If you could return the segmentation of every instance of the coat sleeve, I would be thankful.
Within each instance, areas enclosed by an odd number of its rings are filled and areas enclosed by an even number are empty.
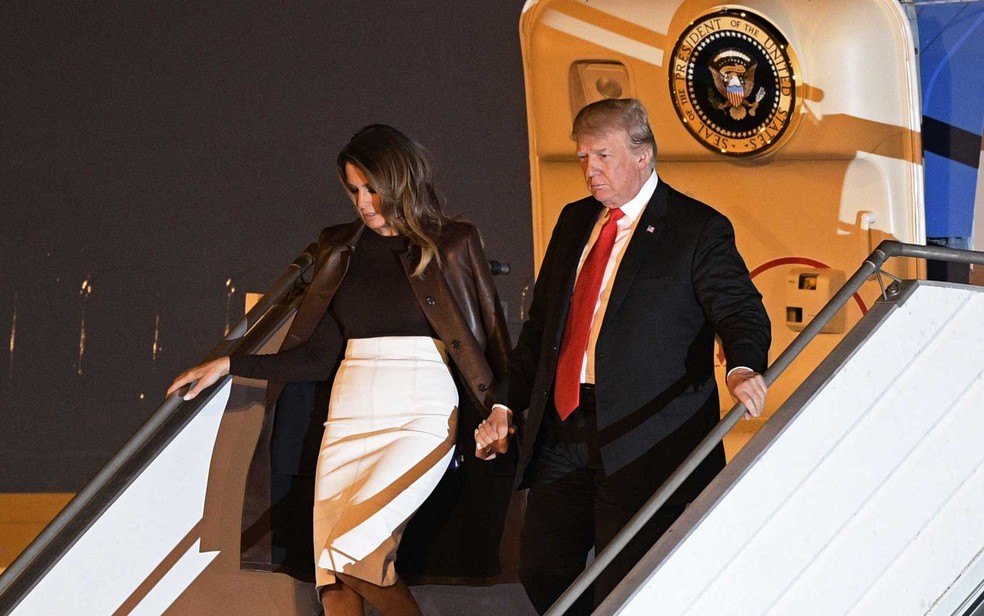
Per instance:
[[[472,225],[467,236],[467,254],[475,286],[477,302],[486,336],[486,358],[494,376],[493,399],[497,401],[505,401],[507,393],[507,365],[510,342],[505,318],[478,229]]]
[[[721,341],[728,367],[745,366],[762,373],[768,365],[768,351],[771,340],[771,326],[760,294],[751,281],[746,266],[737,249],[732,225],[724,216],[716,215],[709,218],[700,234],[692,268],[694,289],[698,300]]]

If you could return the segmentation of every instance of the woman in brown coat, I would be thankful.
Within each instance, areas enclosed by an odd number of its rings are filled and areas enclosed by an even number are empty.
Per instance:
[[[455,442],[472,450],[475,441],[467,439],[480,422],[508,423],[503,410],[491,411],[493,393],[503,380],[508,342],[504,320],[477,229],[443,214],[425,149],[392,127],[372,125],[358,132],[338,156],[338,173],[359,215],[358,221],[326,228],[319,237],[319,252],[313,276],[280,353],[223,357],[188,370],[173,381],[168,394],[194,382],[185,399],[190,399],[228,373],[271,381],[268,397],[272,407],[251,470],[251,479],[265,475],[267,497],[280,498],[269,477],[277,474],[278,446],[292,440],[297,450],[305,439],[287,439],[275,425],[289,404],[283,382],[331,382],[327,408],[319,412],[324,424],[313,480],[313,536],[315,581],[327,615],[362,614],[365,600],[386,615],[419,614],[419,608],[395,569],[396,552],[411,517],[429,497],[456,461],[471,467],[473,456],[455,456]],[[246,496],[244,537],[261,525],[276,527],[285,517]],[[485,528],[496,548],[505,510],[503,503]],[[492,480],[501,499],[508,496],[509,466],[498,470],[503,480]],[[446,524],[447,505],[426,509]],[[265,442],[273,439],[273,452],[267,453]],[[301,396],[309,405],[320,396]]]

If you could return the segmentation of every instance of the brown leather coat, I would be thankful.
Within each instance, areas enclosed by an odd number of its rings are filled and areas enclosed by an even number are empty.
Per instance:
[[[439,241],[440,266],[433,260],[421,276],[411,276],[420,252],[413,246],[401,257],[413,292],[430,324],[447,348],[459,391],[459,445],[455,463],[429,501],[418,512],[406,532],[397,563],[402,573],[414,575],[486,576],[498,574],[498,546],[514,471],[514,458],[507,456],[488,464],[474,459],[473,429],[490,412],[494,394],[504,387],[509,341],[505,321],[477,229],[469,223],[455,221],[446,225]],[[313,499],[313,472],[332,379],[345,349],[340,332],[328,355],[326,379],[317,383],[268,384],[267,413],[249,471],[243,512],[242,565],[247,569],[285,572],[300,579],[311,579],[313,568],[310,522]],[[312,278],[282,345],[281,352],[305,345],[329,307],[365,226],[358,220],[324,229],[319,237],[317,258]]]

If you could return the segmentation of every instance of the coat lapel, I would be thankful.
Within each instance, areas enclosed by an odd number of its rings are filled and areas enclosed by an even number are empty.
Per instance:
[[[412,247],[401,255],[401,260],[411,288],[426,318],[434,330],[442,340],[457,340],[459,343],[466,333],[474,339],[462,313],[458,306],[457,301],[441,270],[435,261],[431,262],[420,277],[414,277],[412,273],[420,256],[419,247]]]
[[[355,220],[339,237],[319,242],[318,267],[314,273],[309,288],[297,310],[297,315],[292,323],[281,349],[285,350],[299,346],[307,341],[327,309],[347,269],[349,260],[362,233],[367,227],[359,220]]]
[[[441,269],[435,261],[431,262],[420,277],[411,275],[421,254],[418,247],[412,247],[400,256],[412,290],[422,311],[436,334],[448,346],[447,350],[459,373],[460,383],[469,389],[486,416],[494,402],[491,397],[491,387],[493,376],[489,363],[485,361],[486,351],[475,337],[445,276],[449,269]],[[449,262],[444,268],[453,267]]]
[[[611,322],[632,285],[638,271],[656,245],[665,228],[667,208],[667,185],[661,181],[642,214],[619,265],[605,312],[605,324]]]

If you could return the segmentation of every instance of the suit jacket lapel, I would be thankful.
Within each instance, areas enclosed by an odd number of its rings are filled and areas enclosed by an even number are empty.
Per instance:
[[[656,245],[664,229],[667,210],[667,198],[668,190],[665,182],[660,181],[650,201],[642,212],[640,218],[619,265],[606,308],[604,320],[606,324],[615,317],[621,304],[632,285],[638,270]]]

